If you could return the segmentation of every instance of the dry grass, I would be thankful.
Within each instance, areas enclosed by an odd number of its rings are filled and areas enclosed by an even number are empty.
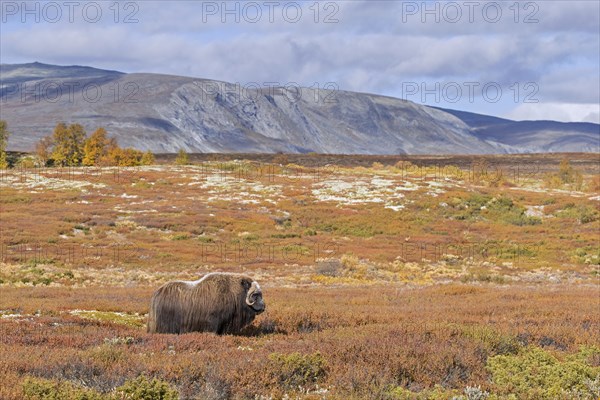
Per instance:
[[[482,173],[484,166],[466,169],[464,161],[440,170],[433,158],[421,166],[384,158],[342,162],[318,169],[331,159],[306,156],[307,165],[283,165],[248,161],[213,161],[200,165],[178,166],[161,165],[128,169],[8,170],[0,175],[0,382],[0,399],[23,399],[23,388],[44,387],[31,377],[70,382],[105,395],[141,374],[167,381],[184,399],[251,398],[318,398],[351,399],[450,398],[471,385],[504,396],[507,389],[493,379],[488,362],[497,355],[526,355],[530,348],[541,348],[563,361],[583,348],[600,345],[598,229],[600,198],[588,158],[576,156],[571,164],[582,171],[582,191],[544,187],[544,179],[559,165],[559,156],[537,165],[536,173],[514,175],[521,157],[488,159],[511,169],[503,174]],[[190,279],[213,270],[246,272],[261,282],[268,308],[242,335],[218,337],[211,334],[147,335],[143,326],[152,290],[170,279]],[[597,368],[600,362],[592,357],[585,368]],[[303,162],[302,157],[286,161]]]
[[[104,393],[143,372],[171,383],[189,398],[199,398],[208,385],[223,385],[233,397],[252,398],[254,394],[281,396],[285,392],[295,392],[280,375],[280,364],[272,362],[273,354],[321,354],[326,366],[318,379],[307,381],[304,389],[329,388],[331,398],[379,398],[392,387],[401,386],[417,392],[440,384],[449,389],[461,389],[469,385],[492,389],[485,368],[487,358],[499,354],[515,354],[525,346],[539,346],[557,353],[573,353],[583,345],[597,345],[600,340],[600,321],[596,302],[588,300],[597,296],[597,288],[590,286],[557,286],[550,288],[527,286],[503,287],[455,284],[412,289],[383,287],[321,288],[292,289],[264,287],[269,310],[240,336],[218,336],[211,334],[149,335],[136,322],[135,314],[146,310],[150,289],[127,289],[7,288],[3,293],[1,307],[18,314],[0,319],[3,382],[11,376],[16,378],[1,396],[8,399],[19,399],[19,382],[26,376],[73,380]],[[98,315],[66,312],[75,305],[83,309],[108,311]]]

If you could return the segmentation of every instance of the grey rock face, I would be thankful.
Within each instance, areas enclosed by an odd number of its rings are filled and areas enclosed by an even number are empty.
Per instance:
[[[347,154],[475,154],[574,151],[599,151],[600,124],[561,123],[548,121],[518,122],[480,115],[419,105],[408,101],[383,96],[343,91],[331,91],[302,88],[281,88],[245,89],[229,83],[194,78],[154,74],[128,74],[85,67],[64,67],[33,63],[14,65],[0,64],[0,118],[7,120],[12,134],[9,141],[9,150],[30,151],[41,137],[51,133],[57,122],[81,123],[89,132],[102,125],[123,146],[158,152],[175,152],[182,148],[189,152],[232,152],[263,153],[286,152],[296,153],[309,152]]]

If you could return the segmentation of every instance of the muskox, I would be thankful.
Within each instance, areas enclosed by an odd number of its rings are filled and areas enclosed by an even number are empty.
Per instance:
[[[223,273],[210,273],[196,281],[175,281],[167,283],[158,289],[154,294],[151,301],[147,329],[148,333],[171,333],[180,334],[190,332],[211,332],[219,334],[234,334],[253,321],[256,315],[262,313],[265,309],[265,305],[260,287],[256,281],[246,275]]]

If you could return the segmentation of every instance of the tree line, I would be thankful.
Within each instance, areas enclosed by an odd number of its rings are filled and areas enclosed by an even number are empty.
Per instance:
[[[69,124],[58,122],[52,134],[44,137],[37,143],[35,149],[36,163],[46,166],[130,166],[149,165],[154,163],[154,155],[151,151],[144,152],[131,148],[121,148],[115,138],[108,137],[107,131],[101,127],[88,136],[83,126],[79,124]],[[6,121],[0,119],[0,168],[8,168],[8,163],[6,153],[6,147],[9,134]]]
[[[9,134],[7,128],[7,124],[5,120],[0,120],[0,170],[8,167],[7,155],[6,154],[6,148]]]

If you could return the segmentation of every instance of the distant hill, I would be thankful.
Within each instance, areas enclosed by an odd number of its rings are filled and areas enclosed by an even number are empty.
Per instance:
[[[404,100],[377,95],[343,91],[332,92],[303,88],[296,91],[283,88],[240,91],[240,87],[224,82],[169,75],[137,73],[129,74],[80,66],[57,66],[38,63],[31,64],[0,64],[0,118],[8,121],[10,133],[9,150],[30,152],[41,137],[50,133],[58,121],[83,124],[89,132],[102,125],[123,146],[164,153],[175,152],[182,148],[189,152],[301,153],[312,152],[335,154],[480,154],[546,152],[600,152],[600,125],[589,123],[565,123],[550,121],[514,121],[459,111],[423,106]]]
[[[531,148],[541,152],[598,152],[600,148],[600,125],[592,123],[580,122],[532,121],[516,121],[478,114],[439,108],[459,118],[471,128],[471,132],[479,138],[487,141],[510,145],[519,148]]]

